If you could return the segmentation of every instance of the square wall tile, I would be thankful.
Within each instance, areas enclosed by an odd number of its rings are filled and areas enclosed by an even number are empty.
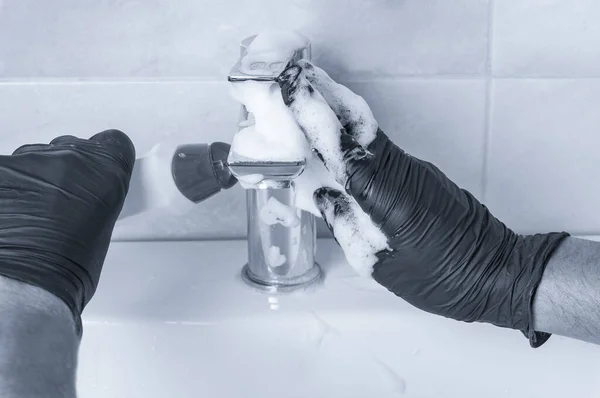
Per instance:
[[[10,154],[17,146],[34,142],[48,142],[57,136],[68,134],[87,138],[100,131],[111,128],[121,129],[130,136],[136,146],[137,155],[141,156],[159,142],[166,139],[179,139],[184,143],[220,141],[230,142],[236,130],[239,104],[229,97],[229,86],[227,82],[166,82],[150,83],[132,82],[58,83],[0,83],[0,114],[2,118],[2,129],[0,133],[0,154]]]
[[[600,3],[596,0],[533,0],[521,1],[499,0],[495,3],[492,64],[494,76],[518,77],[520,76],[559,77],[600,77],[600,24]]]
[[[489,167],[486,201],[494,215],[511,227],[520,232],[527,233],[565,230],[574,234],[597,234],[600,230],[600,213],[597,208],[600,201],[600,158],[597,153],[600,142],[600,113],[597,108],[600,101],[600,80],[519,80],[503,79],[494,82],[491,136],[490,140]]]
[[[349,87],[362,96],[369,103],[382,130],[400,147],[415,157],[428,161],[434,164],[460,187],[468,190],[477,197],[481,197],[481,186],[482,178],[485,130],[485,82],[481,80],[470,80],[424,79],[417,80],[383,81],[349,84]]]
[[[188,0],[175,2],[168,0],[55,0],[51,1],[19,0],[4,0],[0,10],[0,79],[49,77],[102,78],[194,77],[223,80],[238,57],[240,41],[245,37],[270,29],[296,29],[312,39],[315,61],[340,76],[358,78],[404,74],[481,74],[484,70],[487,41],[489,0],[405,0],[401,1],[357,0],[295,0],[285,2],[285,7],[280,0]]]
[[[364,1],[354,0],[341,2],[317,1],[312,11],[315,15],[305,29],[315,42],[313,54],[316,63],[331,72],[333,77],[340,79],[367,79],[375,77],[390,77],[402,75],[482,75],[485,71],[488,36],[488,13],[490,5],[488,0],[418,0],[386,1],[374,0]]]

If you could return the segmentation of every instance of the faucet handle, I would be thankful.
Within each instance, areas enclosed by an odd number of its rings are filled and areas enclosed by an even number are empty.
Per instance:
[[[172,175],[176,186],[183,195],[194,203],[198,203],[205,200],[219,192],[223,189],[228,189],[232,187],[237,183],[237,179],[232,174],[227,165],[227,160],[230,149],[230,145],[222,142],[215,142],[211,144],[202,143],[198,144],[188,144],[179,146],[173,155],[172,164]]]

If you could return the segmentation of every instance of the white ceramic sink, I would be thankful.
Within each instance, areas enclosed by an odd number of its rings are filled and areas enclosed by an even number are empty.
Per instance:
[[[383,397],[445,398],[546,397],[600,397],[600,347],[555,336],[540,349],[532,350],[521,333],[481,324],[465,324],[427,314],[416,310],[374,283],[355,276],[333,241],[319,241],[318,259],[327,274],[325,282],[309,291],[276,297],[253,291],[241,282],[239,273],[246,257],[245,242],[187,242],[113,243],[98,292],[84,314],[84,337],[81,348],[78,380],[79,396],[83,398],[228,397],[292,398]]]

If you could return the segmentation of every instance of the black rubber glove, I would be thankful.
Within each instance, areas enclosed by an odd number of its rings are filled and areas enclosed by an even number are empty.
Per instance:
[[[97,134],[88,140],[69,136],[58,137],[48,145],[43,144],[27,145],[19,148],[10,156],[0,156],[0,274],[41,288],[57,296],[66,303],[74,315],[79,333],[81,333],[81,312],[96,290],[114,226],[126,196],[135,159],[134,145],[125,134],[115,129]]]
[[[551,335],[532,330],[532,305],[535,292],[550,256],[567,233],[554,233],[523,236],[516,234],[497,219],[468,191],[461,189],[432,164],[411,156],[392,143],[379,128],[370,109],[363,99],[335,82],[322,70],[303,60],[283,73],[279,79],[284,101],[294,115],[310,144],[343,189],[320,188],[314,195],[316,203],[350,263],[363,274],[365,266],[376,281],[411,304],[425,311],[466,322],[487,322],[498,326],[520,330],[528,337],[533,348],[542,345]],[[368,231],[360,217],[369,217],[372,225],[383,235],[384,245],[372,231]],[[374,256],[364,256],[365,248],[370,249]]]

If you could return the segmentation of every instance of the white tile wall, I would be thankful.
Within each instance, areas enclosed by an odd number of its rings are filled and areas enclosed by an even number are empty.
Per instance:
[[[49,3],[32,0],[0,0],[0,153],[9,153],[20,144],[46,141],[63,134],[87,136],[109,127],[120,128],[132,137],[140,154],[167,137],[176,137],[183,142],[229,141],[235,129],[238,107],[228,96],[225,76],[236,58],[240,39],[268,28],[294,28],[313,39],[313,60],[367,99],[384,130],[409,152],[439,165],[452,179],[482,199],[505,223],[521,232],[566,229],[574,233],[600,234],[600,216],[593,211],[600,195],[598,188],[600,160],[594,148],[600,143],[600,115],[595,105],[600,98],[600,24],[600,3],[593,0],[327,0],[181,0],[55,0]],[[161,214],[149,214],[122,222],[115,231],[115,239],[161,239],[243,237],[245,232],[244,196],[241,189],[235,188],[201,204],[187,216],[175,218]]]
[[[387,0],[294,0],[290,1],[270,0],[57,0],[46,2],[34,0],[5,0],[0,16],[0,76],[7,78],[65,77],[70,78],[124,78],[139,77],[224,79],[239,51],[239,41],[266,28],[296,29],[313,39],[315,60],[338,75],[375,77],[405,74],[480,74],[484,71],[487,23],[487,0]]]
[[[482,79],[429,79],[405,79],[385,82],[377,81],[354,83],[347,83],[350,88],[365,98],[372,108],[381,128],[388,134],[393,141],[412,155],[423,159],[434,160],[437,166],[460,186],[469,190],[477,197],[481,197],[484,141],[485,113],[486,85]]]
[[[553,77],[600,77],[600,26],[597,22],[600,18],[600,3],[596,0],[523,0],[519,1],[503,0],[495,0],[493,57],[493,71],[495,76],[520,77],[528,76]]]
[[[497,216],[509,225],[524,232],[560,229],[582,234],[597,234],[600,229],[600,212],[598,208],[600,201],[600,158],[598,148],[600,141],[600,80],[504,79],[494,82],[493,93],[494,102],[490,146],[487,203]]]

